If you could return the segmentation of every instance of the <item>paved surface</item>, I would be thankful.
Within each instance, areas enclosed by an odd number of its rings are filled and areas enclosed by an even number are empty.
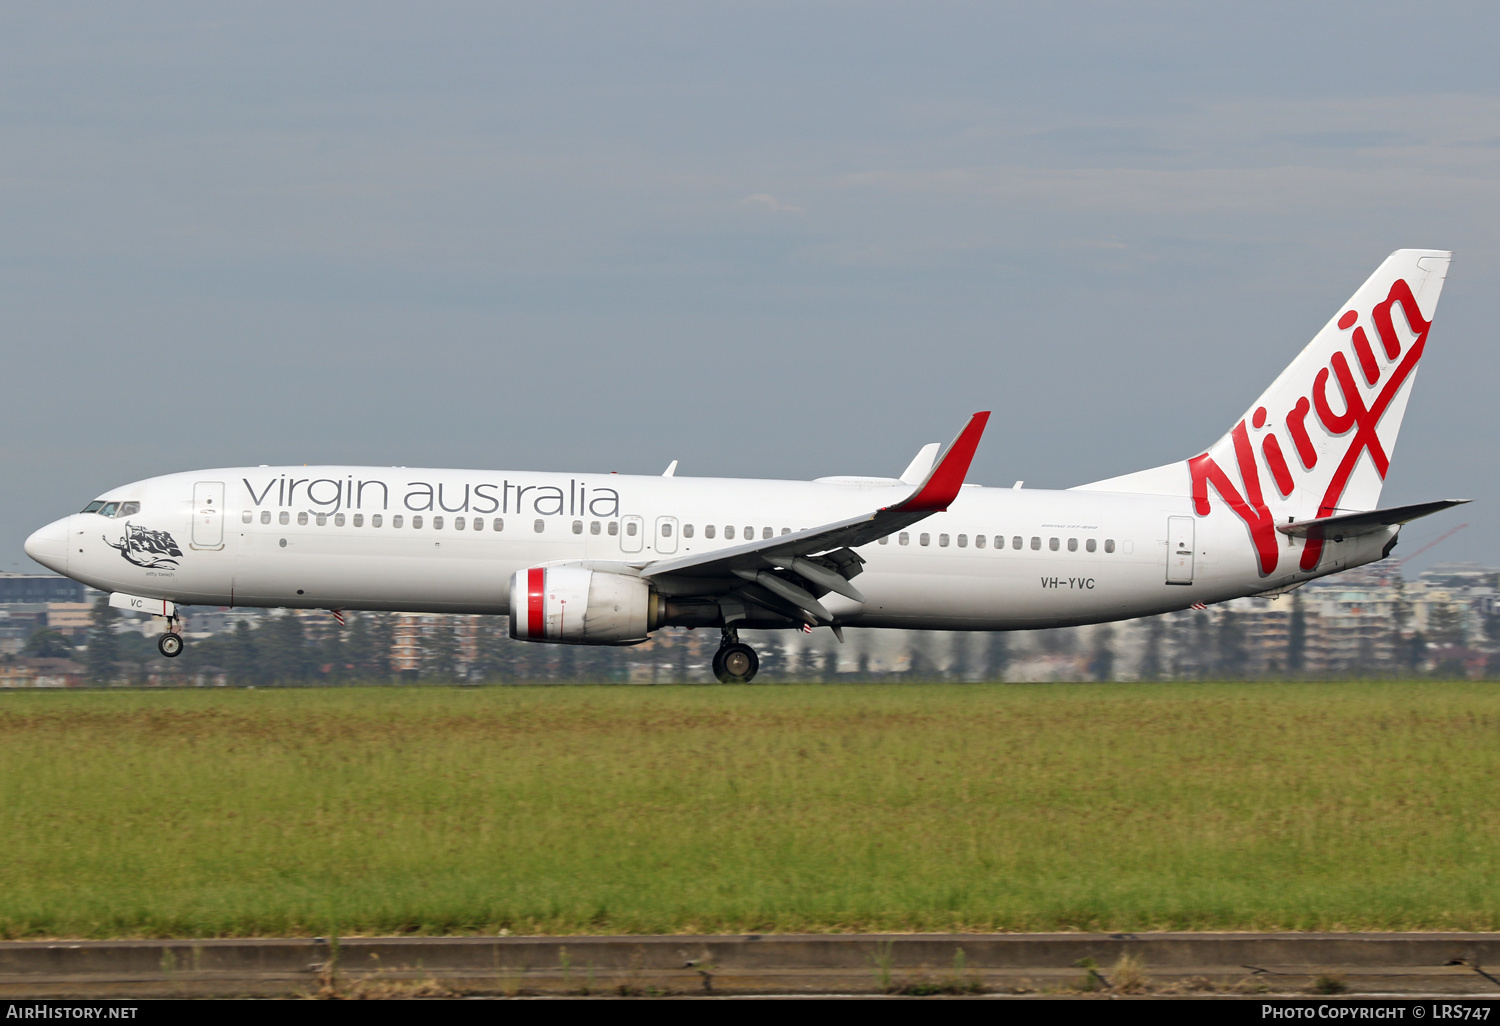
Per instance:
[[[989,994],[1134,993],[1242,996],[1299,995],[1332,992],[1360,995],[1459,995],[1500,997],[1500,934],[1183,934],[837,935],[268,939],[0,943],[0,997],[303,996],[399,997],[461,995],[540,995],[985,993]]]

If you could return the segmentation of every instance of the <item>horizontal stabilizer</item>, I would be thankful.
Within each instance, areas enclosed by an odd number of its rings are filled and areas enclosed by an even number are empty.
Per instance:
[[[1405,506],[1299,521],[1277,525],[1277,530],[1284,534],[1300,538],[1318,539],[1352,537],[1375,533],[1389,526],[1398,525],[1463,504],[1472,500],[1439,500]]]

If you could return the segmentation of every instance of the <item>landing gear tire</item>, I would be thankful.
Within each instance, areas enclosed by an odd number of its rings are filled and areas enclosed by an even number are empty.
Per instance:
[[[162,656],[169,658],[174,658],[182,652],[184,645],[181,635],[168,631],[160,636],[158,642],[158,648]]]
[[[720,647],[713,657],[713,668],[716,676],[723,683],[747,683],[752,680],[758,671],[759,663],[757,655],[750,646],[740,643],[735,643]]]

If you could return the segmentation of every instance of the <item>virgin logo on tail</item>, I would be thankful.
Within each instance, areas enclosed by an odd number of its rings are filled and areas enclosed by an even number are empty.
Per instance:
[[[1370,318],[1388,363],[1383,369],[1356,310],[1347,310],[1336,323],[1341,332],[1354,328],[1349,343],[1366,386],[1380,390],[1368,407],[1345,352],[1340,348],[1316,374],[1307,395],[1299,396],[1282,418],[1286,436],[1304,473],[1314,470],[1321,458],[1308,429],[1308,415],[1313,412],[1329,438],[1349,437],[1315,512],[1317,519],[1335,514],[1361,454],[1367,453],[1382,482],[1390,463],[1377,431],[1382,418],[1421,359],[1430,328],[1406,279],[1398,278],[1391,286],[1386,298],[1373,308]],[[1274,428],[1260,437],[1259,460],[1249,431],[1265,429],[1268,413],[1264,405],[1255,408],[1248,427],[1243,418],[1229,434],[1244,493],[1208,451],[1188,461],[1195,512],[1202,517],[1211,513],[1210,486],[1247,526],[1259,560],[1262,577],[1276,572],[1281,550],[1273,516],[1264,500],[1260,467],[1262,460],[1281,499],[1291,499],[1299,484]],[[1299,566],[1306,572],[1315,568],[1322,554],[1322,539],[1309,539],[1304,546]],[[1403,351],[1392,316],[1397,304],[1415,338]],[[1335,405],[1329,397],[1329,376],[1337,381],[1339,397]]]

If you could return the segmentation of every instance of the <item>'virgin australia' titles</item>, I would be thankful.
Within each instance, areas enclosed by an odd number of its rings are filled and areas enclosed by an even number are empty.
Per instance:
[[[335,513],[345,509],[389,511],[393,495],[400,496],[399,508],[414,512],[534,513],[541,516],[584,515],[610,517],[619,515],[620,496],[616,488],[591,486],[571,477],[565,487],[551,484],[475,481],[468,479],[453,483],[421,481],[394,482],[385,478],[356,478],[352,473],[343,477],[300,478],[281,473],[252,482],[249,476],[241,478],[249,503],[256,508],[295,508],[302,505],[311,510]]]

